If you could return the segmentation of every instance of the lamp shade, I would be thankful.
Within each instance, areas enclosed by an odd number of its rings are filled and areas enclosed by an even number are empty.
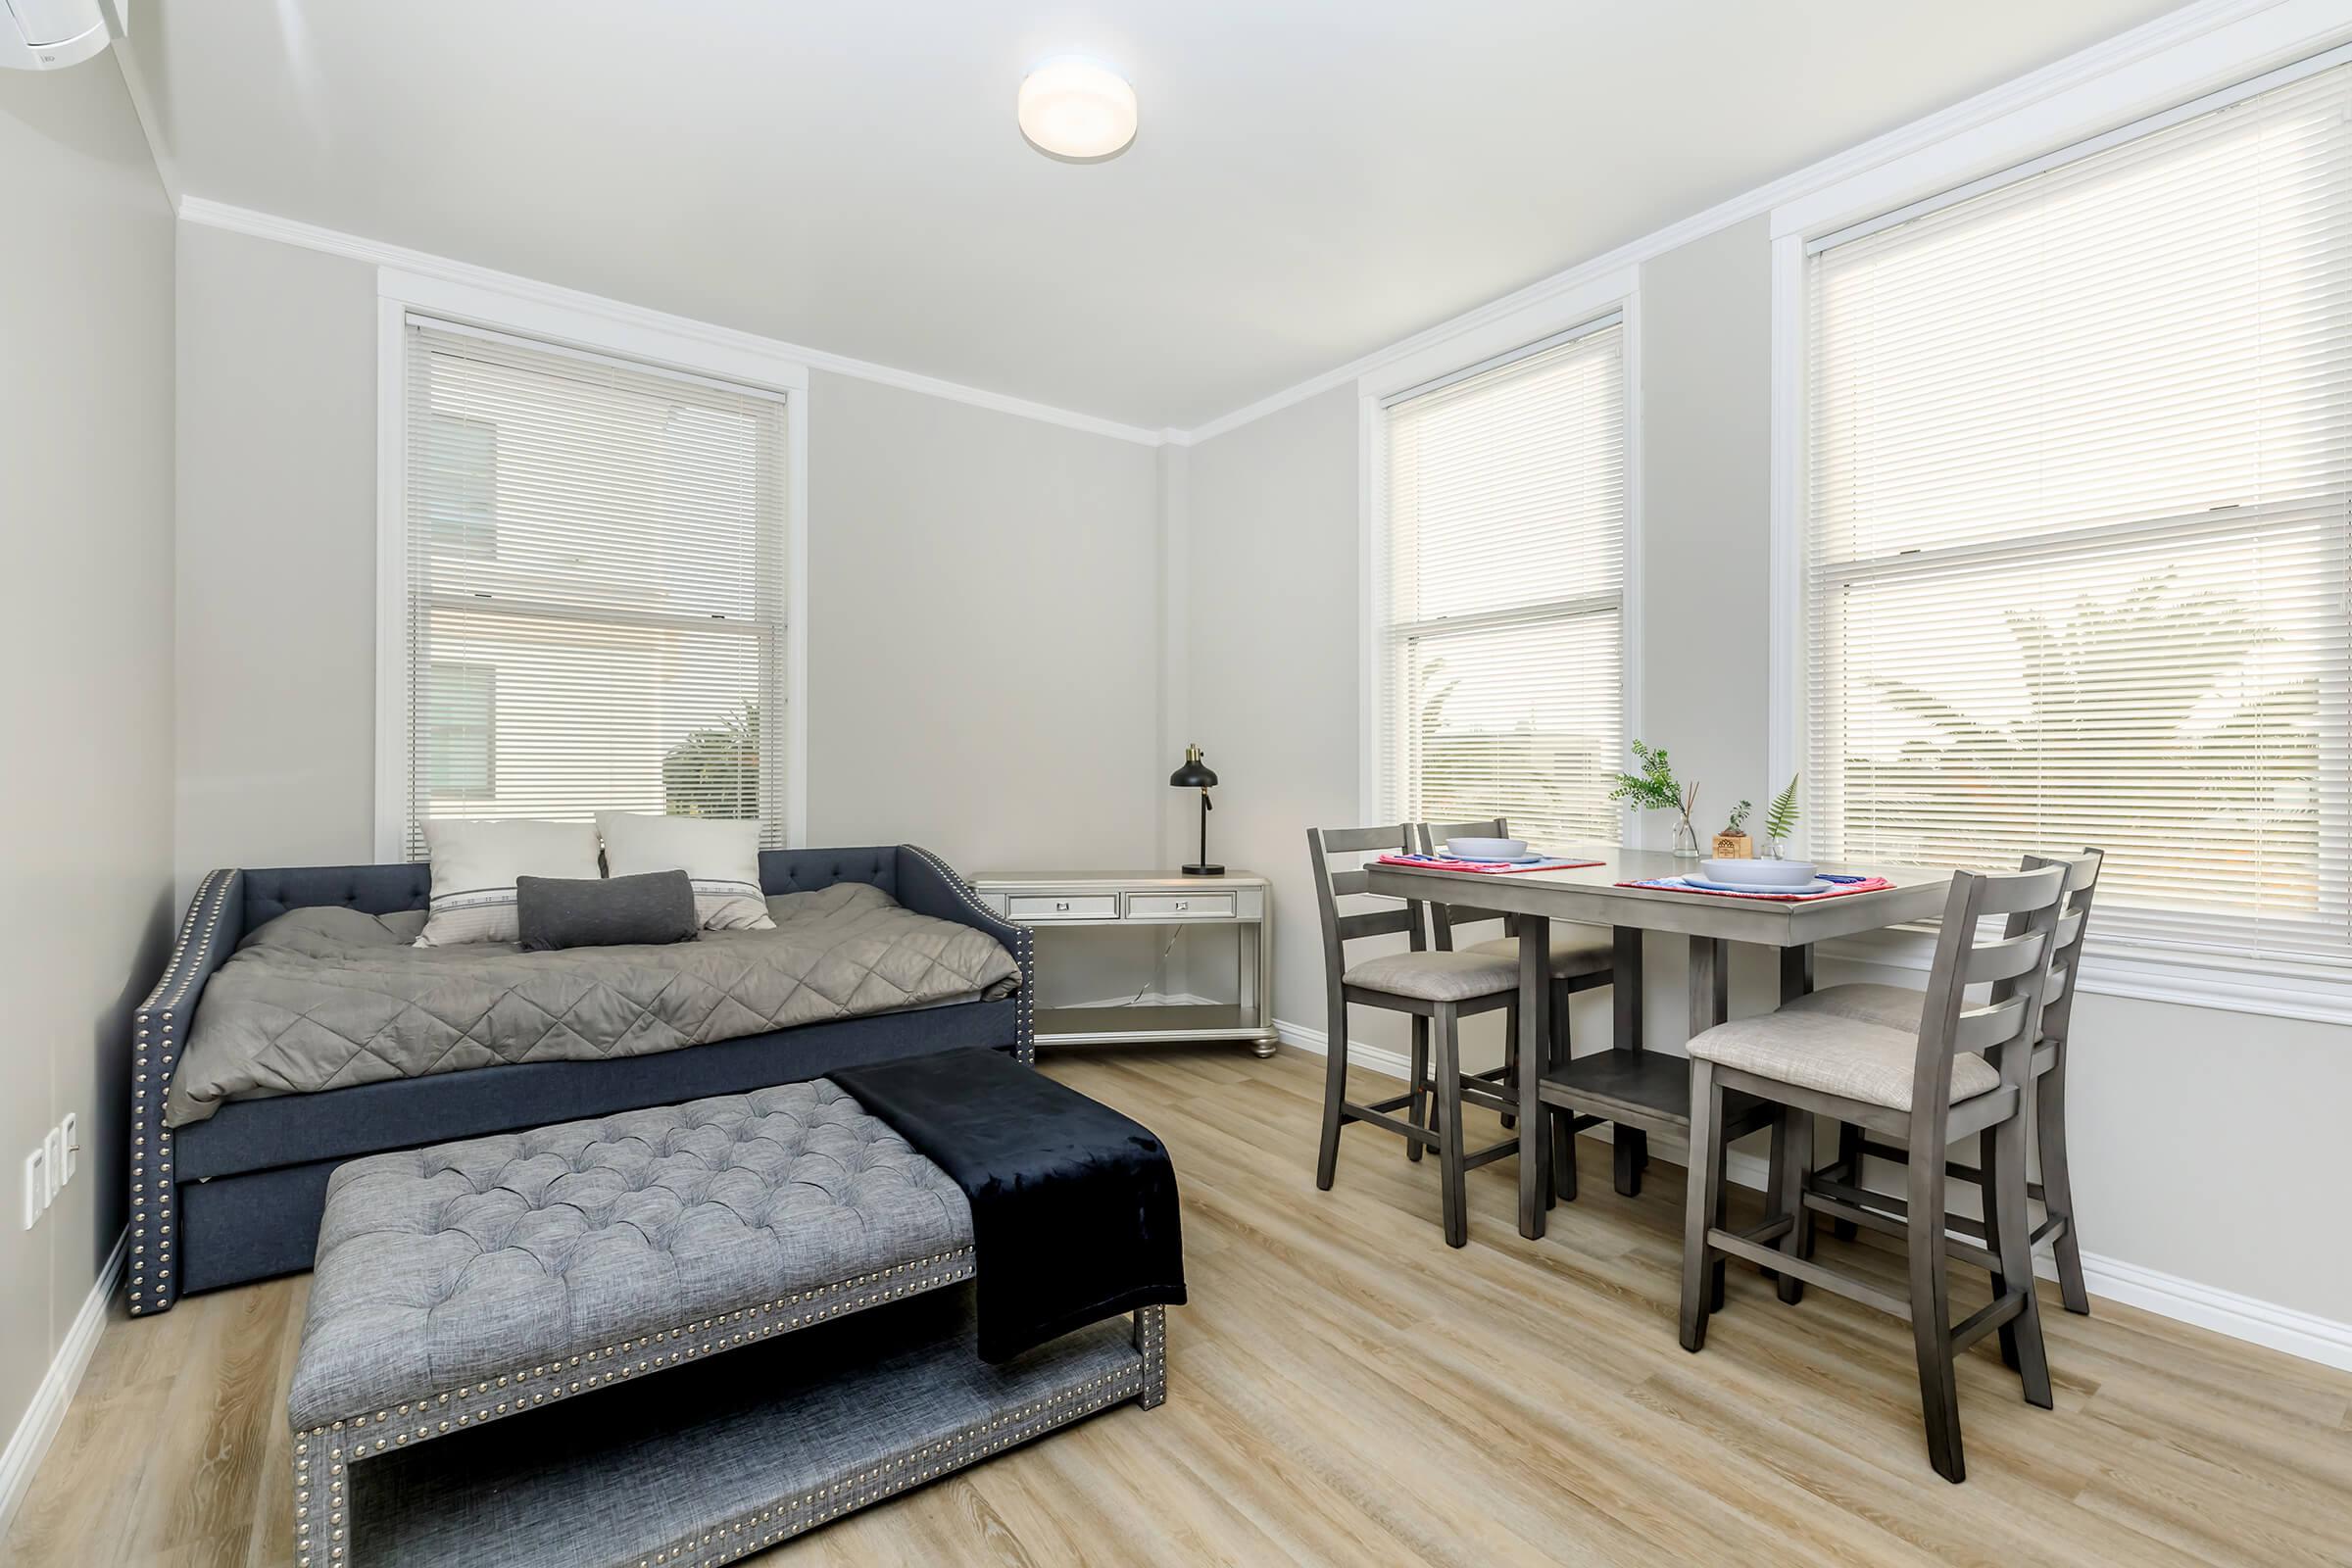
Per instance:
[[[1217,774],[1205,765],[1199,747],[1189,747],[1185,762],[1170,775],[1169,782],[1172,787],[1204,789],[1216,786],[1218,782]]]

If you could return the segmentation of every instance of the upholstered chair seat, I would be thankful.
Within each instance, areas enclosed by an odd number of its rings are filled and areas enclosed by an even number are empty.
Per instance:
[[[1348,967],[1342,976],[1345,986],[1432,1002],[1455,1003],[1514,991],[1518,982],[1517,956],[1476,952],[1414,951],[1372,957]]]
[[[1549,975],[1556,980],[1607,973],[1613,964],[1613,933],[1606,928],[1555,922],[1551,929],[1549,952]],[[1509,960],[1515,977],[1519,947],[1515,937],[1503,937],[1476,944],[1462,951],[1472,954],[1499,956]]]
[[[1794,1086],[1899,1110],[1911,1108],[1918,1044],[1917,1035],[1827,1012],[1785,1006],[1775,1013],[1736,1020],[1708,1029],[1690,1041],[1687,1052],[1692,1057]],[[1956,1103],[2000,1087],[2000,1074],[1980,1055],[1962,1051],[1951,1061],[1951,1101]]]
[[[1781,1010],[1841,1017],[1916,1035],[1920,1025],[1925,994],[1915,989],[1886,984],[1855,983],[1829,987],[1783,1004]]]

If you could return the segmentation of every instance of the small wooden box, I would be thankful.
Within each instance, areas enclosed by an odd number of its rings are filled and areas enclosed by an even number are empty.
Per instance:
[[[1721,833],[1714,836],[1712,843],[1713,858],[1721,859],[1740,859],[1753,858],[1752,838],[1744,833]]]

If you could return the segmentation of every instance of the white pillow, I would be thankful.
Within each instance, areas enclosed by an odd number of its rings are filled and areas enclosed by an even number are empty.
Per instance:
[[[608,875],[615,877],[684,868],[693,884],[699,921],[705,930],[773,930],[762,892],[759,864],[760,822],[607,811],[598,813],[597,826],[603,836]]]
[[[600,877],[594,824],[529,820],[428,820],[424,826],[431,879],[427,920],[416,946],[434,947],[518,941],[515,878],[524,875],[575,879]]]

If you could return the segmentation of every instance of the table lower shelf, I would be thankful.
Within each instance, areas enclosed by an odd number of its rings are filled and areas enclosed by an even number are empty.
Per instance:
[[[1148,1370],[1126,1316],[1064,1337],[1003,1367],[981,1362],[973,1343],[968,1287],[929,1294],[515,1418],[358,1461],[350,1468],[350,1557],[368,1568],[485,1560],[542,1568],[725,1562],[1144,1392]]]
[[[1040,1045],[1101,1044],[1126,1042],[1171,1042],[1230,1039],[1255,1042],[1274,1038],[1270,1024],[1262,1023],[1238,1004],[1188,1003],[1151,1004],[1041,1007],[1035,1015],[1035,1036]]]
[[[1690,1062],[1685,1057],[1658,1052],[1608,1050],[1574,1057],[1564,1068],[1545,1074],[1539,1091],[1544,1101],[1646,1131],[1687,1132],[1690,1119]],[[1760,1103],[1754,1097],[1736,1091],[1726,1096],[1727,1121],[1744,1122]]]

